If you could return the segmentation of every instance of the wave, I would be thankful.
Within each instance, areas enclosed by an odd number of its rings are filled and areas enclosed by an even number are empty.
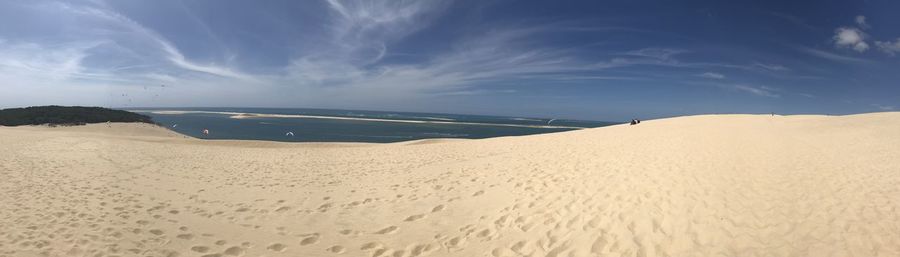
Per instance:
[[[543,122],[546,121],[542,119],[524,118],[510,118],[510,120],[523,121],[534,121]]]
[[[430,117],[416,117],[414,116],[409,118],[424,119],[434,120],[449,121],[457,121],[454,119],[448,118]]]
[[[470,135],[468,134],[463,134],[445,133],[436,133],[431,132],[427,133],[422,133],[420,134],[430,136],[447,137],[451,137],[449,138],[458,137],[465,137]]]
[[[396,136],[376,135],[367,135],[347,134],[333,134],[331,135],[343,136],[354,137],[373,138],[386,138],[405,139],[412,139],[412,137],[410,136]]]

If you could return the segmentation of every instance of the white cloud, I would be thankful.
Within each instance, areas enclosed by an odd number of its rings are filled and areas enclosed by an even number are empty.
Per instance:
[[[859,15],[861,16],[856,16],[855,21],[859,28],[847,27],[841,27],[836,29],[833,39],[836,48],[850,48],[858,52],[864,52],[870,48],[869,43],[865,41],[870,37],[860,29],[858,28],[867,29],[871,27],[867,22],[865,16]],[[895,42],[887,41],[881,41],[875,40],[874,44],[877,49],[891,56],[893,56],[900,52],[900,37]],[[836,58],[840,60],[844,58]]]
[[[870,28],[870,26],[866,21],[866,17],[861,15],[855,17],[855,21],[860,27],[861,28],[866,29]]]
[[[725,77],[725,75],[718,73],[710,72],[707,72],[703,73],[698,75],[698,76],[706,78],[715,79],[724,79]]]
[[[846,27],[840,27],[835,30],[835,34],[833,37],[834,42],[836,47],[843,48],[849,47],[858,52],[863,52],[869,49],[869,45],[864,40],[868,37],[865,33],[860,30],[856,28]]]
[[[887,54],[891,56],[893,56],[900,52],[900,38],[897,39],[897,40],[893,42],[889,41],[883,42],[885,41],[876,41],[875,44],[878,48],[878,49]]]

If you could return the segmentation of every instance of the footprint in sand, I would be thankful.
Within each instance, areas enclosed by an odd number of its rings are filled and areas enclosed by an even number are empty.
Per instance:
[[[519,241],[510,247],[511,250],[517,253],[524,255],[526,255],[525,252],[529,252],[530,253],[528,246],[528,241]]]
[[[389,250],[385,248],[379,248],[373,252],[372,257],[379,257],[381,256]]]
[[[426,216],[423,214],[416,214],[418,215],[413,215],[406,218],[404,221],[409,222],[414,221],[425,218]]]
[[[508,252],[510,251],[505,248],[495,248],[495,249],[491,251],[492,256],[498,257],[505,256],[510,256],[513,255]]]
[[[210,249],[209,247],[205,246],[194,246],[190,248],[192,249],[191,250],[195,252],[201,253],[205,253],[209,251]]]
[[[465,243],[465,238],[461,237],[455,237],[444,243],[444,245],[448,248],[455,248],[460,246]]]
[[[302,240],[300,242],[301,245],[308,245],[317,243],[319,240],[319,236],[315,235],[317,236],[312,236],[305,238]]]
[[[485,229],[481,231],[476,235],[479,237],[488,237],[492,235],[493,233],[494,232],[490,229]]]
[[[396,232],[399,228],[400,227],[394,226],[390,226],[376,232],[374,233],[379,234],[391,234]]]
[[[270,245],[266,248],[269,250],[279,252],[283,252],[287,247],[286,245],[279,243],[275,243]]]
[[[336,245],[327,249],[327,250],[332,252],[338,254],[344,253],[346,250],[343,246],[337,245]]]
[[[437,206],[432,209],[432,212],[439,212],[445,209],[445,205],[439,205]]]
[[[224,252],[225,255],[236,256],[240,256],[244,254],[245,250],[241,247],[237,246],[232,246],[234,247],[227,248]]]
[[[360,247],[360,250],[368,250],[378,248],[383,248],[384,246],[383,244],[376,242],[370,242],[365,244]]]
[[[434,250],[434,246],[431,244],[421,244],[415,246],[410,253],[412,257],[424,255]]]
[[[362,233],[361,232],[348,229],[346,229],[338,232],[339,234],[347,236],[358,236]]]

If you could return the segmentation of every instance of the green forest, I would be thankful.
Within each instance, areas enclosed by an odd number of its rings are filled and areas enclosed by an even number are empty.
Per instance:
[[[7,126],[32,125],[49,125],[53,126],[60,125],[64,126],[73,125],[82,125],[90,123],[115,122],[134,122],[153,123],[151,117],[144,115],[121,110],[117,110],[99,107],[40,106],[35,107],[15,108],[4,109],[0,110],[0,125]]]

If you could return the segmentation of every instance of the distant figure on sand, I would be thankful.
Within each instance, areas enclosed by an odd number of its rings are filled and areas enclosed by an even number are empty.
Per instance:
[[[630,125],[636,125],[637,124],[637,120],[636,119],[632,119],[630,123]]]

